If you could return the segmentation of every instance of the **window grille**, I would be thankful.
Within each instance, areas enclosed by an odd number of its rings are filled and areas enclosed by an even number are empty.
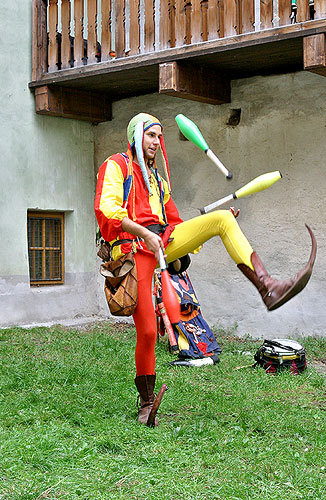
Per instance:
[[[64,253],[64,213],[34,212],[28,211],[27,219],[28,235],[28,245],[29,263],[30,281],[31,285],[54,284],[62,284],[64,281],[63,257]]]

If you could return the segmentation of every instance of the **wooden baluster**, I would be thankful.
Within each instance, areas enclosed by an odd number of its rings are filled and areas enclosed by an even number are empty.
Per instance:
[[[219,34],[219,9],[218,2],[215,0],[208,0],[207,3],[207,39],[210,40],[218,39],[220,35]]]
[[[224,19],[224,37],[236,35],[237,33],[237,4],[236,0],[225,0]]]
[[[314,19],[321,19],[326,17],[326,0],[315,0],[315,12]]]
[[[200,0],[192,0],[191,13],[191,43],[197,43],[201,41],[202,39],[202,19],[201,4]]]
[[[290,20],[291,12],[291,2],[288,0],[279,0],[279,19],[280,17],[279,24],[281,26],[290,25],[291,23],[291,18]]]
[[[130,0],[130,37],[129,35],[130,41],[129,43],[130,47],[129,55],[134,55],[139,53],[140,40],[139,17],[139,0]]]
[[[175,27],[176,21],[175,4],[175,0],[169,0],[169,11],[170,27],[171,31],[170,35],[170,45],[171,47],[175,47],[176,43],[176,31]]]
[[[255,18],[254,7],[254,0],[242,0],[242,26],[241,31],[242,33],[246,33],[253,32],[254,30],[254,22]]]
[[[224,0],[218,0],[218,6],[219,24],[219,37],[222,38],[225,36],[225,32],[224,15]]]
[[[58,0],[49,0],[49,7],[48,11],[49,21],[49,36],[48,59],[48,63],[49,69],[48,67],[49,72],[58,71],[58,49],[57,36],[58,14]]]
[[[273,4],[272,0],[260,0],[260,30],[262,30],[273,27],[272,26],[273,14]]]
[[[45,0],[33,0],[32,4],[33,20],[32,47],[32,79],[33,81],[41,79],[43,73],[47,72],[47,53],[48,49],[47,36],[47,8]]]
[[[124,20],[124,12],[125,4],[124,0],[120,0],[115,3],[116,22],[115,29],[115,47],[116,57],[123,57],[125,54],[125,43]]]
[[[171,38],[171,25],[169,7],[169,0],[160,0],[159,21],[160,31],[159,50],[163,50],[169,47],[170,42]]]
[[[84,51],[83,38],[83,29],[84,7],[84,0],[74,0],[74,25],[75,29],[74,46],[74,59],[75,59],[74,63],[76,67],[82,66],[83,64]]]
[[[185,43],[187,44],[191,44],[192,36],[191,14],[192,7],[193,6],[189,3],[186,3],[185,6]]]
[[[208,39],[208,33],[207,18],[208,4],[208,0],[201,0],[202,12],[202,39],[203,41],[207,41]]]
[[[87,63],[92,64],[97,62],[96,56],[97,52],[97,0],[88,0],[87,3],[88,32],[87,43]]]
[[[106,61],[110,58],[111,46],[111,0],[101,0],[101,18],[102,23],[101,28],[101,61]]]
[[[309,0],[297,0],[297,23],[306,21],[310,19],[309,8]]]
[[[185,44],[186,30],[186,17],[185,4],[185,0],[175,0],[175,46],[180,46]]]
[[[241,34],[242,32],[242,27],[243,19],[242,21],[243,7],[243,0],[237,0],[236,5],[236,26],[237,34]]]
[[[66,69],[70,67],[71,52],[70,41],[70,22],[71,18],[70,5],[70,0],[62,0],[61,9],[61,25],[62,29],[61,48],[61,69]]]
[[[146,53],[154,51],[154,0],[145,0],[145,36],[144,45],[145,51]]]

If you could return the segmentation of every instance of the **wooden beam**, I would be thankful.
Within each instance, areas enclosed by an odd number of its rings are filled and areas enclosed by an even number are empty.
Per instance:
[[[112,106],[107,94],[55,86],[48,86],[44,85],[35,89],[35,101],[36,113],[41,114],[66,118],[70,118],[97,123],[112,120]]]
[[[316,73],[322,76],[326,76],[326,38],[324,33],[305,37],[303,39],[303,49],[304,69],[311,72]]]
[[[188,64],[180,64],[176,61],[172,62],[160,64],[159,69],[159,92],[173,96],[202,102],[212,104],[221,104],[230,102],[230,97],[231,93],[230,86],[230,80],[222,77],[216,71],[200,66]]]

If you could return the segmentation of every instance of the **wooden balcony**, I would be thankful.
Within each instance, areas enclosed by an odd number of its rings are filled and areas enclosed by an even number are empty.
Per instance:
[[[111,119],[111,102],[122,98],[155,92],[159,92],[213,104],[230,103],[230,80],[253,76],[307,70],[326,76],[325,34],[326,30],[326,0],[33,0],[33,60],[31,88],[35,92],[36,112],[50,115],[70,117],[97,122]]]

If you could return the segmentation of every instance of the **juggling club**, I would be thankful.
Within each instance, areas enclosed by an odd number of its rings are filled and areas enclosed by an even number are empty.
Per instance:
[[[178,324],[180,320],[180,306],[176,292],[171,282],[170,276],[167,269],[167,264],[163,254],[162,248],[159,251],[159,260],[161,275],[162,293],[163,301],[167,314],[172,325],[174,324]]]
[[[199,209],[202,215],[224,204],[232,201],[255,193],[266,189],[282,178],[282,174],[278,171],[270,172],[257,177],[244,186],[233,193],[223,198],[204,207]]]
[[[232,174],[223,164],[217,157],[209,147],[203,136],[197,126],[192,121],[182,114],[178,114],[175,119],[180,130],[185,137],[195,145],[202,150],[203,150],[208,157],[219,169],[226,177],[228,180],[232,179]]]

